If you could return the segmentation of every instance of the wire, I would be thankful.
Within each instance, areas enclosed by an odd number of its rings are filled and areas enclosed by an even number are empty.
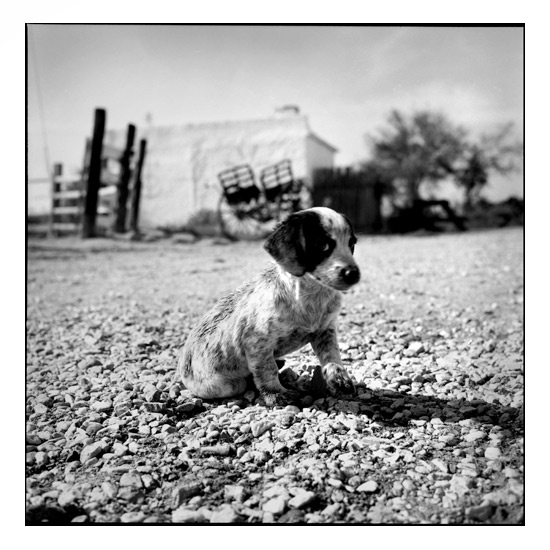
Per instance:
[[[34,41],[32,38],[31,25],[27,25],[27,32],[29,48],[32,59],[32,64],[34,68],[36,87],[37,92],[39,116],[42,130],[43,150],[46,167],[48,176],[51,176],[51,168],[48,145],[48,141],[46,129],[40,82],[38,66]]]

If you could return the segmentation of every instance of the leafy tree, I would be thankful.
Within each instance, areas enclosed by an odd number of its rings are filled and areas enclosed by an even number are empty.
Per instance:
[[[428,111],[420,111],[407,116],[394,109],[389,115],[386,126],[379,131],[378,135],[370,137],[373,153],[373,163],[379,172],[385,174],[385,179],[392,181],[392,195],[395,202],[401,203],[400,206],[412,206],[420,197],[420,188],[423,183],[435,187],[439,181],[450,177],[460,187],[464,189],[466,205],[470,205],[478,199],[480,191],[488,184],[490,172],[506,174],[518,168],[522,147],[518,142],[513,140],[513,126],[509,123],[491,134],[484,135],[477,141],[472,141],[464,127],[454,124],[444,114]]]
[[[433,185],[453,172],[455,165],[463,154],[466,135],[465,129],[450,122],[444,115],[427,111],[417,112],[408,117],[394,109],[388,118],[388,127],[380,130],[379,135],[372,138],[373,153],[376,161],[393,181],[395,193],[404,197],[406,203],[411,204],[420,197],[420,187],[424,182]]]
[[[508,123],[499,128],[493,133],[482,135],[478,143],[470,143],[466,144],[463,157],[463,165],[455,168],[452,173],[456,184],[464,189],[465,195],[464,207],[468,208],[479,202],[482,189],[488,184],[490,172],[506,175],[518,171],[523,151],[523,145],[514,138],[513,132],[514,128],[512,123]]]

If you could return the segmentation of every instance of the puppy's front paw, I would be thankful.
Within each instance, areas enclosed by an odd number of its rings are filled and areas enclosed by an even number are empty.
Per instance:
[[[330,393],[334,395],[339,393],[352,394],[355,390],[353,382],[346,370],[343,366],[336,363],[329,363],[323,367],[323,375]]]
[[[264,403],[267,407],[281,406],[283,407],[298,401],[300,397],[299,393],[291,390],[277,391],[273,391],[265,390],[261,392],[261,396]]]

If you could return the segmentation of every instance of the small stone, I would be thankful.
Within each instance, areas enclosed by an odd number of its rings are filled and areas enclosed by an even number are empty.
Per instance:
[[[484,455],[486,459],[492,460],[497,459],[501,456],[501,452],[499,448],[495,447],[488,447],[485,451]]]
[[[48,408],[45,404],[41,403],[37,403],[34,407],[34,412],[37,414],[44,414],[48,412]]]
[[[286,501],[285,496],[281,495],[276,497],[269,500],[262,505],[262,509],[264,512],[268,512],[274,515],[279,515],[283,513],[286,507]]]
[[[411,342],[408,348],[408,352],[412,355],[416,355],[423,352],[425,348],[424,349],[424,345],[420,342]]]
[[[206,456],[211,455],[224,456],[228,456],[232,450],[229,444],[223,443],[225,444],[217,444],[219,445],[200,447],[200,454]]]
[[[201,511],[196,511],[187,509],[183,507],[180,507],[172,512],[172,523],[201,523],[205,521],[205,517]]]
[[[305,490],[300,490],[295,496],[288,501],[288,506],[295,508],[301,508],[306,506],[310,504],[314,500],[316,496],[314,492],[309,491]]]
[[[118,442],[114,442],[116,443],[113,443],[112,450],[116,456],[121,456],[125,455],[128,451],[128,447]]]
[[[92,458],[96,457],[106,451],[107,445],[104,441],[101,440],[90,444],[85,446],[82,450],[80,454],[80,462],[84,464],[85,463]]]
[[[202,493],[202,486],[201,482],[194,480],[188,481],[180,485],[174,490],[172,494],[173,502],[173,508],[177,508],[181,506],[186,500],[198,494]]]
[[[112,409],[113,405],[112,401],[109,399],[105,399],[107,400],[96,401],[91,404],[91,408],[99,412],[104,412],[108,411]]]
[[[72,489],[68,489],[68,490],[63,491],[59,496],[57,500],[58,504],[63,507],[68,505],[74,502],[77,497],[77,496],[76,492]]]
[[[88,516],[84,514],[83,515],[79,515],[74,517],[71,521],[71,523],[83,523],[87,521],[88,520]]]
[[[295,508],[290,510],[285,513],[279,518],[277,523],[283,524],[284,523],[296,523],[303,522],[305,515],[303,511]]]
[[[232,505],[223,505],[220,509],[212,513],[210,519],[210,523],[234,523],[239,520],[239,516],[231,506]]]
[[[116,496],[118,489],[113,483],[106,481],[101,484],[101,488],[102,490],[108,498],[113,498]]]
[[[244,487],[237,485],[226,485],[224,488],[224,496],[226,500],[236,500],[240,502],[242,500],[244,492]]]
[[[466,508],[465,514],[466,518],[475,520],[480,521],[486,521],[491,518],[494,512],[495,508],[491,503],[488,503],[477,506]]]
[[[271,430],[275,425],[272,421],[260,420],[259,421],[250,423],[252,435],[255,437],[259,437],[260,436],[267,431]]]
[[[139,511],[134,511],[136,512],[127,512],[123,514],[120,518],[121,523],[141,523],[145,519],[145,515],[144,513]]]
[[[35,462],[37,466],[44,466],[48,464],[49,460],[49,458],[46,452],[38,451],[40,452],[36,452],[35,458]]]
[[[86,428],[86,432],[89,436],[93,436],[94,435],[105,426],[98,422],[90,422]]]
[[[36,434],[26,434],[26,444],[29,445],[33,445],[37,446],[41,444],[42,443],[42,439]]]
[[[144,501],[144,496],[142,492],[135,487],[131,486],[125,486],[120,488],[117,494],[117,498],[125,500],[129,502],[136,503],[140,503]]]
[[[483,432],[478,430],[474,430],[474,431],[469,432],[464,438],[465,441],[469,442],[473,442],[477,440],[482,439],[486,437],[486,434]]]
[[[378,485],[376,481],[372,480],[370,480],[360,485],[356,488],[356,491],[361,492],[365,492],[370,493],[374,492],[378,489]]]
[[[509,478],[515,478],[519,477],[519,474],[517,470],[509,467],[506,467],[503,472],[506,477]]]
[[[128,472],[123,474],[120,480],[120,485],[123,487],[131,487],[140,488],[142,487],[142,483],[140,475],[136,472]]]
[[[432,462],[436,467],[444,473],[448,473],[448,468],[447,464],[440,459],[433,459]]]

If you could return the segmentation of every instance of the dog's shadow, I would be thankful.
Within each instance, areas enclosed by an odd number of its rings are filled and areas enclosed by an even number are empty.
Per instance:
[[[325,398],[326,406],[345,413],[358,414],[364,414],[372,420],[389,427],[408,426],[415,420],[432,421],[437,418],[446,423],[456,423],[466,420],[476,421],[482,424],[494,425],[511,430],[516,435],[523,431],[523,409],[504,405],[497,402],[490,403],[480,399],[446,399],[417,393],[413,394],[398,391],[381,389],[373,390],[366,389],[359,399],[355,396],[334,398]]]
[[[312,408],[328,412],[362,415],[384,427],[414,427],[416,421],[431,421],[438,419],[445,423],[458,423],[467,419],[480,424],[497,426],[510,430],[512,436],[522,435],[524,426],[524,409],[505,405],[495,401],[490,403],[482,399],[447,399],[423,394],[383,389],[371,389],[361,384],[354,395],[343,395],[331,396],[325,393],[305,392],[300,402],[294,404],[300,408]],[[241,402],[241,406],[248,407],[262,402],[254,385],[250,380],[249,389],[256,392],[256,398],[248,403]],[[232,402],[234,399],[210,400],[205,402],[206,407]],[[266,413],[271,409],[266,409]]]

